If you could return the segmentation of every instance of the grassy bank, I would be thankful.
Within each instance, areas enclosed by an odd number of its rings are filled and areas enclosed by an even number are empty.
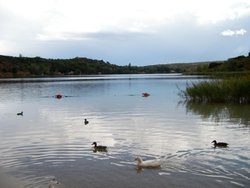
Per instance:
[[[182,96],[188,101],[202,103],[231,103],[246,104],[250,104],[250,76],[248,75],[246,76],[240,76],[221,79],[216,79],[194,83],[188,84],[185,91],[182,91]]]

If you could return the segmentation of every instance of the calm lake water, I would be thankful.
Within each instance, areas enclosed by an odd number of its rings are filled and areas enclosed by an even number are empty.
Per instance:
[[[185,88],[187,83],[203,80],[195,76],[184,76],[176,74],[170,75],[112,75],[87,77],[15,79],[0,80],[0,170],[9,175],[23,182],[27,188],[46,188],[50,187],[79,188],[122,187],[120,188],[185,187],[250,187],[250,106],[226,105],[209,105],[187,104],[180,102],[179,90]],[[161,169],[150,169],[136,170],[134,159],[138,156],[144,159],[161,159]],[[99,144],[108,146],[108,152],[94,152],[91,145],[94,140]],[[229,142],[229,148],[212,148],[211,140]],[[151,93],[149,97],[142,97],[143,92]],[[54,96],[62,93],[62,98],[57,100]],[[89,122],[88,126],[84,124],[85,117]],[[23,111],[23,116],[17,116],[17,113]]]

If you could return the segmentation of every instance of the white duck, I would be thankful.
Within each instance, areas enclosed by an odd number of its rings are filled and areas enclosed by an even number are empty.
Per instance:
[[[148,160],[144,161],[139,157],[138,157],[134,159],[136,160],[134,161],[137,161],[137,167],[140,168],[160,168],[161,166],[161,164],[159,160]]]

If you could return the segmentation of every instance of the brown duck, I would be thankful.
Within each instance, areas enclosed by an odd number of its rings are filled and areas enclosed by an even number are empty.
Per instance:
[[[228,145],[228,143],[222,142],[217,142],[216,140],[212,140],[214,141],[210,142],[214,144],[214,147],[227,147]]]
[[[98,143],[94,142],[91,144],[95,146],[92,148],[96,151],[107,151],[107,146],[98,145],[96,144]]]

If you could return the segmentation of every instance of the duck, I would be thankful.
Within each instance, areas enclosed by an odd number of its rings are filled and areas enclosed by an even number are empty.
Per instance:
[[[23,116],[23,111],[16,114],[19,116]]]
[[[140,168],[160,168],[161,166],[161,164],[159,160],[149,160],[143,161],[140,157],[136,157],[135,160],[136,162],[137,160],[137,167]]]
[[[89,121],[86,119],[84,119],[84,123],[85,125],[89,124]]]
[[[217,142],[216,140],[212,140],[214,141],[210,142],[214,144],[214,147],[227,147],[228,145],[228,143],[222,142]]]
[[[93,148],[95,152],[98,151],[107,151],[107,146],[98,145],[96,144],[98,143],[94,142],[91,144],[95,146]]]

